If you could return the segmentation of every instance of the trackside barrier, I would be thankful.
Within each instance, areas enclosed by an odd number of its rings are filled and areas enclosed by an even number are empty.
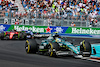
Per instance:
[[[9,31],[13,29],[16,29],[17,31],[26,30],[30,29],[31,30],[34,32],[45,33],[51,33],[58,32],[59,35],[71,37],[80,37],[93,38],[99,38],[100,40],[100,28],[94,28],[90,27],[92,28],[88,27],[68,27],[54,26],[40,26],[26,25],[12,25],[0,24],[0,31]]]
[[[54,26],[40,26],[26,25],[12,25],[0,24],[0,32],[3,31],[9,31],[13,29],[16,29],[17,31],[26,30],[30,29],[31,30],[34,32],[38,32],[42,34],[43,32],[43,34],[50,33],[58,32],[59,35],[71,37],[78,37],[79,39],[79,37],[83,38],[81,37],[85,38],[83,37],[90,38],[96,38],[100,39],[100,28],[95,28],[81,27],[68,27]],[[92,55],[92,57],[100,57],[100,51],[99,47],[100,49],[100,44],[92,44],[92,48],[93,46],[96,50],[97,54],[96,55]]]

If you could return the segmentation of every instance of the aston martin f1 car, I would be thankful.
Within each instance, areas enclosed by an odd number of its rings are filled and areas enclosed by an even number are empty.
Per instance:
[[[84,40],[79,44],[81,45],[77,45],[81,48],[79,49],[78,50],[77,46],[73,45],[73,43],[67,41],[66,38],[62,38],[62,37],[56,34],[57,35],[52,35],[47,38],[43,38],[43,35],[40,39],[40,36],[39,39],[34,37],[35,38],[26,40],[25,47],[26,52],[28,53],[32,53],[45,54],[47,55],[56,57],[61,56],[65,56],[69,55],[73,56],[82,55],[84,57],[90,57],[90,56],[92,53],[92,48],[90,43]],[[93,51],[94,53],[92,54],[96,54],[95,48]]]

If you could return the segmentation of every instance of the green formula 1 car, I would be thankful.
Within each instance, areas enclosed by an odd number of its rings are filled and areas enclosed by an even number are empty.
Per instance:
[[[42,38],[38,37],[40,38],[36,37],[35,39],[35,37],[32,39],[26,40],[25,47],[26,52],[29,53],[34,53],[43,54],[51,56],[56,56],[54,57],[62,56],[73,55],[71,56],[82,55],[84,57],[90,57],[92,51],[91,47],[92,48],[90,43],[84,40],[79,44],[81,45],[77,45],[81,48],[79,50],[76,45],[75,47],[73,44],[73,43],[67,41],[66,38],[60,37],[59,35],[55,34],[56,35],[52,35],[47,38],[43,38],[43,36],[40,37]],[[94,53],[95,55],[96,53],[95,49],[94,51],[93,49]]]

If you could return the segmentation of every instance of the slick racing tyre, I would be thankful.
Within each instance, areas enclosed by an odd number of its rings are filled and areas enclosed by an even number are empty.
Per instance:
[[[4,33],[1,33],[1,40],[5,39],[4,38]]]
[[[24,33],[19,33],[19,39],[26,39],[26,33],[22,32]]]
[[[26,40],[25,47],[25,49],[27,53],[36,53],[38,50],[38,46],[35,40],[36,39],[28,39],[30,40]]]
[[[56,42],[51,42],[50,44],[49,42],[49,45],[48,49],[49,47],[48,52],[50,57],[57,57],[56,52],[57,51],[59,50],[59,44]]]
[[[82,54],[83,57],[90,57],[91,53],[91,44],[88,42],[84,40],[82,43],[81,47],[80,45],[80,50]]]
[[[27,39],[26,34],[27,33],[23,32],[23,39],[27,40],[25,39]]]
[[[22,35],[24,34],[20,33],[19,32],[18,37],[20,41],[22,39]]]

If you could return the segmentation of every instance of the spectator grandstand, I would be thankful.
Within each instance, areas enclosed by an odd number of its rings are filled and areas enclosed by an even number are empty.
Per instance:
[[[22,2],[23,7],[24,7],[26,12],[31,13],[31,17],[33,18],[36,17],[36,13],[38,18],[44,17],[47,18],[49,17],[54,18],[65,18],[63,19],[69,18],[66,16],[68,16],[72,17],[69,19],[75,20],[73,19],[80,20],[82,17],[82,20],[87,20],[88,14],[90,18],[94,18],[98,15],[100,15],[100,3],[98,2],[96,1],[98,0],[21,0]],[[90,15],[93,14],[92,16]],[[37,10],[37,14],[36,12]]]
[[[17,8],[19,6],[16,5],[14,0],[0,0],[0,17],[8,17],[9,16],[10,8]],[[13,14],[17,11],[15,10],[10,11],[13,13],[11,14]]]
[[[10,8],[12,7],[19,7],[17,6],[16,6],[15,1],[16,0],[0,0],[0,16],[3,17],[9,17],[9,13],[10,15],[11,14],[11,17],[24,18],[32,19],[37,18],[48,19],[49,17],[53,19],[55,18],[56,19],[71,20],[83,21],[87,21],[91,23],[91,19],[97,19],[95,20],[100,21],[100,1],[98,0],[20,0],[22,5],[24,9],[24,11],[12,10],[11,9],[11,13],[10,12]],[[77,27],[77,24],[76,25]]]

